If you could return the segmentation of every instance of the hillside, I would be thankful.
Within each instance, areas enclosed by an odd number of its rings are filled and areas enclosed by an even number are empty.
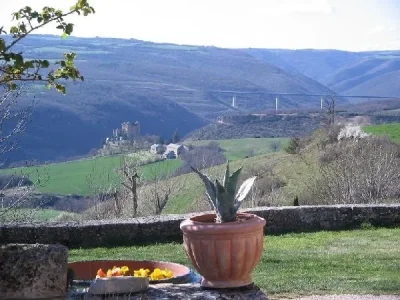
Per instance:
[[[323,84],[327,84],[329,81],[329,76],[334,73],[339,69],[348,65],[353,64],[367,56],[368,56],[368,52],[358,52],[360,53],[335,50],[324,50],[306,49],[300,50],[278,49],[246,49],[246,52],[266,62],[277,65],[287,71],[295,71],[305,75]]]
[[[248,115],[226,116],[222,118],[217,122],[212,123],[190,133],[186,138],[188,140],[202,140],[225,139],[251,138],[264,137],[262,138],[304,136],[308,135],[321,126],[322,122],[321,116],[318,114],[281,113],[283,114],[259,115]]]
[[[354,64],[342,68],[331,74],[328,82],[327,83],[330,87],[339,93],[350,95],[375,95],[396,96],[400,95],[400,88],[398,83],[398,79],[400,74],[400,52],[399,55],[378,55],[366,58]]]
[[[85,82],[81,83],[69,84],[66,97],[38,86],[30,86],[24,100],[31,100],[35,97],[37,103],[31,123],[25,135],[21,137],[21,150],[10,153],[10,161],[27,159],[50,160],[77,155],[85,154],[92,148],[100,146],[103,139],[110,134],[123,121],[140,121],[142,134],[154,134],[169,138],[176,128],[182,136],[206,124],[215,117],[237,111],[255,111],[268,109],[274,106],[274,96],[265,94],[270,92],[293,93],[332,93],[329,89],[319,83],[304,76],[294,76],[278,67],[260,60],[243,51],[208,47],[159,44],[130,39],[90,38],[70,38],[63,40],[56,36],[36,35],[25,38],[20,48],[27,57],[57,59],[65,52],[72,51],[77,53],[76,63],[85,77]],[[281,96],[282,107],[298,107],[311,105],[309,98]],[[255,94],[238,94],[238,108],[234,109],[230,106],[233,93],[221,93],[221,91],[238,91]]]
[[[351,52],[334,50],[315,50],[311,49],[305,50],[265,49],[245,49],[246,53],[268,63],[274,64],[282,68],[289,73],[300,73],[309,77],[327,86],[339,94],[348,95],[362,95],[400,96],[400,90],[398,80],[400,73],[400,51]]]

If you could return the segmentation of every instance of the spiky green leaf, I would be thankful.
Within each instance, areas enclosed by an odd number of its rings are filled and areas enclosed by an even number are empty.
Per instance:
[[[216,209],[216,205],[217,191],[215,186],[211,179],[206,175],[202,173],[198,170],[197,169],[190,166],[190,167],[195,173],[199,175],[200,178],[203,182],[205,186],[206,190],[207,197],[213,209]]]
[[[217,208],[216,213],[218,217],[216,222],[230,222],[235,221],[237,216],[235,208],[234,203],[235,200],[233,196],[228,193],[227,191],[221,184],[217,179],[215,182],[215,184],[218,192],[217,196],[216,207]]]
[[[240,205],[241,203],[246,197],[250,191],[257,177],[258,176],[254,176],[254,177],[249,178],[242,183],[236,196],[236,203]]]
[[[225,174],[224,177],[223,181],[223,185],[226,187],[230,172],[229,174],[229,161],[228,159],[226,166]]]
[[[239,178],[243,167],[241,167],[238,169],[229,176],[226,184],[226,188],[229,194],[234,198],[236,191]]]

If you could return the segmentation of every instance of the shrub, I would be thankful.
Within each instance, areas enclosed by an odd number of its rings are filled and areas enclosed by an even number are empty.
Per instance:
[[[1,190],[22,186],[29,186],[33,184],[31,180],[25,176],[21,175],[9,175],[3,174],[1,175],[0,176],[0,188]]]
[[[338,143],[328,145],[321,154],[318,162],[319,166],[319,175],[310,188],[311,194],[308,201],[310,203],[326,204],[359,203],[380,203],[388,201],[390,199],[400,199],[400,145],[393,144],[387,138],[371,137],[358,140],[344,140]]]
[[[299,152],[300,146],[300,138],[296,137],[290,140],[288,144],[285,148],[285,151],[290,154],[297,154]]]

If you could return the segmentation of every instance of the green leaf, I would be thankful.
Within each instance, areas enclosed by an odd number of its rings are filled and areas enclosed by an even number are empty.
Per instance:
[[[229,161],[228,159],[226,166],[225,174],[223,180],[223,184],[226,188],[226,186],[229,176]]]
[[[241,167],[234,172],[227,178],[226,187],[228,193],[234,197],[236,191],[239,178],[241,171],[243,167]]]
[[[47,60],[43,60],[40,62],[42,67],[44,68],[48,68],[49,66],[49,61]]]
[[[26,33],[27,32],[26,27],[24,23],[23,23],[19,25],[19,30],[24,33]]]
[[[14,34],[18,33],[18,27],[14,26],[13,25],[10,29],[10,33]]]
[[[203,182],[205,186],[206,190],[207,197],[209,201],[213,208],[214,209],[216,208],[216,204],[217,194],[216,188],[213,183],[211,179],[206,175],[202,173],[198,170],[190,166],[190,167],[195,173],[199,175],[200,178]]]
[[[24,62],[24,68],[26,69],[33,68],[33,63],[35,63],[31,60],[28,60]]]
[[[67,35],[64,31],[63,34],[61,36],[62,39],[66,39],[67,37]]]
[[[60,84],[56,84],[56,90],[60,92],[65,95],[66,91],[66,90],[65,86],[64,86]]]
[[[15,12],[14,14],[13,12],[13,20],[19,20],[20,18],[20,13],[19,12]]]
[[[65,33],[69,35],[73,32],[73,26],[75,26],[71,23],[68,23],[65,28]]]
[[[0,52],[4,50],[6,46],[5,43],[4,39],[0,38]],[[1,31],[0,33],[1,35]]]
[[[23,64],[24,60],[23,61],[23,56],[20,54],[16,54],[14,57],[16,67],[17,66],[19,66]]]
[[[23,11],[29,14],[31,13],[32,9],[31,7],[27,6],[26,6]]]
[[[253,176],[255,177],[252,177],[243,182],[243,183],[239,189],[239,190],[236,196],[237,205],[240,206],[241,202],[245,199],[247,195],[250,191],[257,177],[258,176]]]

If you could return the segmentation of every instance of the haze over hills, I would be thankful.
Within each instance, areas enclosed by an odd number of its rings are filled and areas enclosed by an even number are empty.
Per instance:
[[[37,85],[33,86],[24,97],[27,101],[34,97],[38,102],[30,125],[20,140],[21,149],[10,153],[10,161],[30,159],[51,160],[85,154],[91,149],[99,147],[104,139],[124,121],[140,121],[141,132],[170,138],[176,129],[183,136],[215,120],[216,116],[259,112],[275,108],[275,93],[300,94],[305,96],[279,95],[280,108],[319,107],[319,97],[310,97],[306,94],[331,94],[335,92],[355,94],[382,93],[393,95],[398,94],[394,83],[398,70],[398,52],[374,52],[356,53],[332,50],[305,50],[225,49],[212,47],[160,44],[131,39],[91,38],[69,38],[62,41],[59,36],[43,35],[33,35],[25,39],[20,49],[29,58],[59,59],[62,53],[72,51],[77,53],[76,64],[85,77],[85,82],[68,84],[66,97]],[[237,92],[237,108],[232,108],[231,104],[233,93]],[[393,89],[387,90],[388,85]]]
[[[351,52],[334,50],[296,50],[274,49],[245,49],[246,52],[264,61],[278,66],[289,72],[299,72],[325,85],[339,94],[346,95],[387,96],[400,97],[400,51]]]

